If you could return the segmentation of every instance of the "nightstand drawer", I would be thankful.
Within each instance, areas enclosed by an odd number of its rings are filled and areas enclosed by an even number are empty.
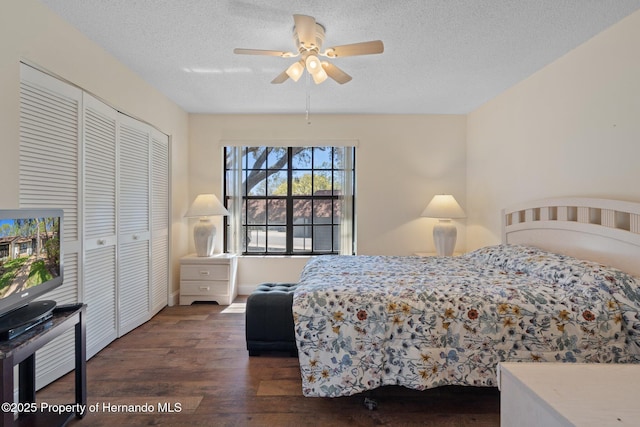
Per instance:
[[[229,280],[229,265],[182,265],[180,272],[180,280]]]
[[[181,294],[186,295],[224,295],[228,294],[229,290],[228,283],[223,281],[221,282],[214,281],[208,282],[196,282],[183,281],[181,284]]]

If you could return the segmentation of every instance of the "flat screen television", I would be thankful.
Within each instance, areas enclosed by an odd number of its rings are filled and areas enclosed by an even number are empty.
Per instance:
[[[38,299],[63,283],[63,209],[19,209],[17,210],[0,210],[0,340],[7,340],[15,337],[50,318],[55,305],[55,301]]]

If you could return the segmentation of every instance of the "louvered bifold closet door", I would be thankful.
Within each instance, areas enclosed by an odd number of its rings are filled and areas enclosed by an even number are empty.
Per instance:
[[[87,356],[91,357],[107,345],[117,337],[116,262],[117,235],[116,224],[116,192],[117,174],[116,163],[117,111],[87,94],[84,94],[84,247],[85,251],[84,274],[84,301],[87,305]]]
[[[45,299],[53,299],[60,304],[77,302],[79,297],[80,259],[81,254],[80,193],[80,166],[81,108],[82,92],[77,89],[21,63],[20,74],[20,134],[19,157],[19,202],[21,208],[60,208],[64,210],[63,248],[64,284],[45,295]],[[74,340],[73,329],[55,339],[36,353],[36,387],[40,388],[74,369]]]
[[[146,321],[150,318],[150,294],[149,290],[150,268],[150,161],[150,127],[127,116],[119,114],[119,188],[118,207],[119,211],[118,250],[118,302],[119,336],[123,335]]]
[[[169,170],[169,145],[168,136],[154,130],[151,135],[152,140],[151,155],[151,186],[152,190],[151,221],[151,249],[152,253],[151,260],[151,315],[155,314],[168,304],[169,264]]]

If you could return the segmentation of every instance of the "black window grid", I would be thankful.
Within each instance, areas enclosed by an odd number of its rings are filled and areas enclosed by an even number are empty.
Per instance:
[[[300,149],[307,149],[311,147],[287,147],[286,173],[287,177],[287,196],[269,194],[269,189],[267,184],[263,195],[252,195],[246,178],[243,183],[243,199],[241,251],[243,255],[307,255],[336,254],[340,252],[339,243],[340,235],[339,230],[341,218],[336,212],[340,207],[341,197],[336,188],[337,174],[353,174],[355,170],[347,170],[336,166],[334,159],[334,148],[331,148],[331,162],[330,167],[315,167],[315,150],[311,149],[311,167],[303,168],[293,168],[293,157]],[[294,172],[311,175],[311,194],[293,194],[293,178]],[[243,176],[247,176],[253,171],[264,174],[258,175],[267,180],[272,174],[284,170],[270,168],[268,154],[265,162],[265,166],[260,168],[249,168],[249,155],[244,155],[243,160],[243,171],[247,171]],[[269,221],[270,215],[269,201],[284,200],[286,207],[286,219],[284,223]],[[329,194],[314,194],[316,175],[321,175],[329,174],[331,178],[331,190]],[[284,248],[269,248],[270,230],[281,230],[284,228],[286,239]],[[295,205],[300,202],[306,202],[310,206],[308,216],[309,222],[301,224],[295,222]],[[264,212],[261,216],[264,220],[249,220],[251,203],[263,202]],[[251,231],[259,228],[264,230],[264,245],[259,247],[251,247]],[[320,221],[316,214],[316,207],[321,203],[325,204],[329,203],[331,207],[328,222]],[[304,243],[309,236],[310,244],[310,249],[296,247],[294,240],[302,228]],[[327,249],[318,248],[319,230],[324,230],[330,241]],[[227,207],[232,199],[228,193],[227,178],[228,167],[225,167],[225,192],[224,199]],[[224,241],[225,251],[227,251],[228,222],[225,217],[224,232],[225,236]],[[227,148],[225,148],[225,166],[227,155]]]

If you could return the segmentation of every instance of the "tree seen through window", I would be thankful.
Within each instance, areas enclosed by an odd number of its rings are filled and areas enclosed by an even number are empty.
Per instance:
[[[344,168],[344,149],[353,150],[353,147],[242,147],[241,157],[242,171],[242,200],[241,231],[242,237],[241,250],[243,254],[295,254],[340,253],[340,242],[341,209],[345,179],[353,179],[353,170]],[[233,167],[230,162],[229,147],[226,151],[227,164],[225,177],[232,173]],[[229,204],[231,196],[229,185],[225,185],[225,199]]]

